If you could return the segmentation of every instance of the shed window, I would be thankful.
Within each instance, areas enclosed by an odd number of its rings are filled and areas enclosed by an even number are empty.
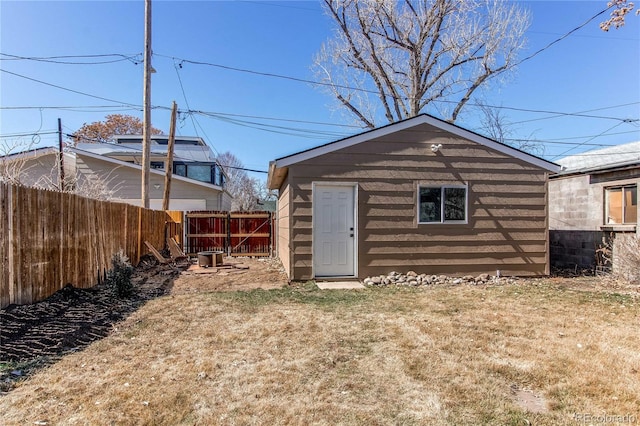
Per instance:
[[[418,189],[419,193],[418,202],[418,223],[466,223],[467,219],[467,186],[420,186]]]
[[[637,195],[637,185],[607,188],[605,196],[606,208],[606,213],[605,224],[633,224],[637,223],[637,210],[638,206]]]

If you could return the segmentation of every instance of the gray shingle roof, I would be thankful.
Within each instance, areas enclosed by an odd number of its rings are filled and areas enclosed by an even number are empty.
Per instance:
[[[624,165],[637,163],[640,164],[640,141],[597,149],[570,156],[555,161],[563,167],[563,173],[602,168],[606,168],[619,165]]]

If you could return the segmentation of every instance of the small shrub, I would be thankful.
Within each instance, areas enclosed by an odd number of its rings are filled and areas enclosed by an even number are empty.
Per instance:
[[[126,297],[131,295],[133,291],[133,284],[131,279],[133,274],[134,268],[130,263],[128,258],[122,249],[121,249],[111,257],[112,269],[107,272],[106,285],[110,287],[114,290],[118,297]]]

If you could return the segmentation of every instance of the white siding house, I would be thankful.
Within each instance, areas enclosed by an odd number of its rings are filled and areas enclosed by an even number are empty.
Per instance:
[[[116,135],[112,143],[81,143],[65,149],[64,164],[66,185],[87,196],[125,202],[135,205],[141,205],[142,135]],[[177,137],[175,143],[169,210],[230,210],[232,197],[226,189],[226,177],[210,147],[200,137]],[[43,148],[38,150],[6,156],[1,159],[4,163],[22,160],[20,178],[22,185],[58,189],[58,179],[59,157],[55,148]],[[165,162],[167,155],[168,135],[152,135],[151,142],[149,195],[151,209],[161,209],[164,192]]]

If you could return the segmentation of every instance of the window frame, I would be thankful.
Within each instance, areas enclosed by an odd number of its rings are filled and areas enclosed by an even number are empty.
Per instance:
[[[417,184],[416,209],[416,219],[418,225],[461,225],[468,224],[469,214],[469,192],[468,183],[462,184]],[[440,189],[440,221],[421,221],[420,215],[421,191],[422,188]],[[464,220],[446,220],[444,212],[445,204],[445,189],[464,189]]]
[[[631,222],[626,222],[627,209],[626,196],[625,198],[626,190],[634,189],[636,193],[636,207],[637,209],[638,185],[634,183],[630,184],[617,185],[604,188],[604,207],[603,218],[604,226],[634,225],[638,225],[637,212],[636,213],[635,221]],[[610,192],[616,190],[620,190],[621,194],[621,217],[622,221],[619,223],[610,222]]]
[[[173,166],[173,174],[191,179],[196,181],[218,186],[225,189],[227,179],[221,166],[216,162],[198,162],[174,161]],[[209,180],[205,181],[197,179],[189,175],[189,169],[195,167],[209,167]]]

